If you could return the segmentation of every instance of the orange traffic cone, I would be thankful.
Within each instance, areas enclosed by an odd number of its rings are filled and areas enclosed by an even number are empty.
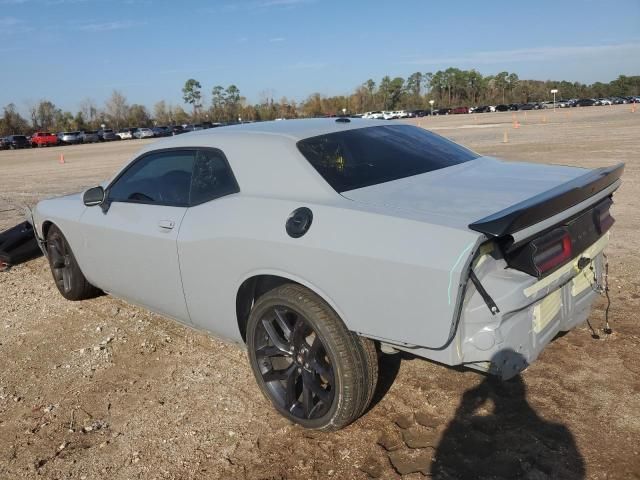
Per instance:
[[[513,124],[513,128],[516,129],[520,128],[520,124],[518,120],[516,119]]]
[[[59,159],[59,163],[61,164],[65,164],[64,154],[62,153],[61,152]]]

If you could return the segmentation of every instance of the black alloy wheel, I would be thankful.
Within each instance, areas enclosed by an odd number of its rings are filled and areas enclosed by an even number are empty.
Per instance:
[[[263,380],[272,397],[281,409],[288,411],[292,416],[302,419],[317,419],[326,414],[334,401],[335,385],[335,374],[323,342],[304,317],[300,313],[278,304],[266,311],[254,333],[254,345],[256,357]]]
[[[306,428],[328,431],[340,429],[352,422],[365,412],[373,397],[378,377],[378,359],[374,342],[350,331],[331,307],[315,293],[298,284],[288,283],[266,292],[255,301],[247,323],[246,338],[250,364],[259,387],[278,412],[288,419]]]
[[[101,292],[87,281],[79,266],[67,240],[57,226],[52,225],[47,233],[46,242],[46,248],[50,266],[54,280],[59,291],[63,297],[69,300],[81,300],[98,296]]]
[[[70,251],[64,238],[60,235],[54,235],[48,243],[47,248],[53,276],[58,288],[63,294],[68,294],[71,290],[73,276],[72,259]]]

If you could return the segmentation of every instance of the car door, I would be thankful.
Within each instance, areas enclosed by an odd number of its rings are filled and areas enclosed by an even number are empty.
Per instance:
[[[83,254],[87,265],[85,274],[90,282],[112,294],[184,322],[190,321],[182,287],[177,249],[177,236],[188,205],[195,151],[187,149],[170,149],[146,154],[132,163],[107,189],[102,207],[88,207],[81,219],[85,236]]]

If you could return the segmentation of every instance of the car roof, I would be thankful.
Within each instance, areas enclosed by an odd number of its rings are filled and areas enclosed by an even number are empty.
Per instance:
[[[200,137],[205,136],[209,136],[216,137],[231,134],[235,135],[252,134],[272,135],[284,137],[294,140],[299,140],[316,136],[353,129],[370,127],[384,125],[385,122],[378,120],[371,120],[355,118],[347,118],[343,119],[339,118],[321,118],[269,121],[225,126],[224,128],[210,129],[203,130],[192,133],[191,135]]]

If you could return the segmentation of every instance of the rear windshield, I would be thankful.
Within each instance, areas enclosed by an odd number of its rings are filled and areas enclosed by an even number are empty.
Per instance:
[[[297,143],[299,150],[325,180],[338,192],[342,192],[365,187],[420,174],[454,165],[478,158],[478,155],[463,147],[444,138],[420,128],[407,125],[395,125],[393,126],[380,126],[351,130],[323,135],[302,140]]]

